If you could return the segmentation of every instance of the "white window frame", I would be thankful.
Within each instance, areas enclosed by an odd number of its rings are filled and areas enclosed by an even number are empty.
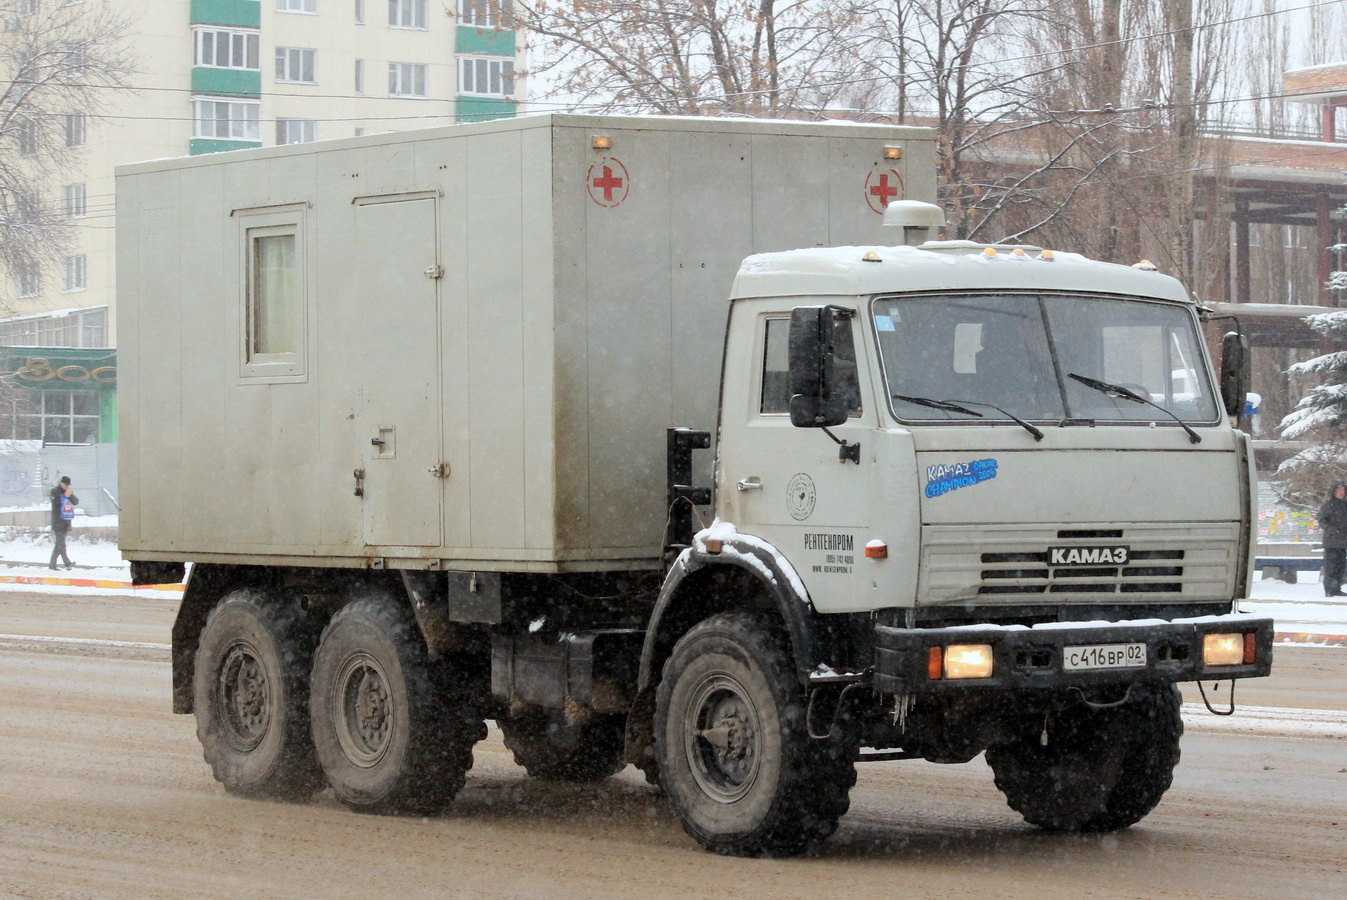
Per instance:
[[[276,67],[275,82],[282,83],[317,84],[316,71],[316,50],[311,48],[289,47],[277,46],[275,50]]]
[[[506,27],[501,12],[513,12],[513,0],[458,0],[457,9],[457,21],[461,25],[496,29]]]
[[[253,71],[260,71],[260,32],[256,30],[233,29],[210,27],[194,27],[194,66],[201,67]],[[223,55],[220,51],[222,37],[227,40],[227,50]],[[207,42],[210,46],[210,52],[206,51]],[[241,54],[243,59],[236,59]]]
[[[306,381],[309,307],[309,277],[306,247],[306,207],[303,203],[287,205],[234,210],[232,216],[239,222],[240,254],[240,332],[239,349],[240,377],[244,383],[272,383]],[[258,238],[293,235],[295,239],[295,320],[294,351],[281,353],[255,353],[254,312],[256,297],[254,240]]]
[[[20,157],[30,157],[36,154],[37,148],[37,131],[38,125],[35,119],[27,118],[19,122],[16,131],[16,139],[17,151]]]
[[[81,111],[66,114],[64,118],[64,146],[67,150],[85,146],[87,139],[87,115]]]
[[[408,97],[423,98],[428,96],[427,87],[427,65],[423,63],[395,62],[389,62],[389,86],[388,95],[394,97]]]
[[[87,187],[85,182],[67,184],[63,186],[63,203],[65,216],[69,218],[84,218],[87,214]]]
[[[317,14],[316,4],[316,0],[276,0],[276,8],[277,12],[285,13],[308,14],[312,15]]]
[[[62,256],[62,293],[84,292],[87,288],[87,254],[80,253]]]
[[[276,141],[278,145],[312,142],[316,140],[316,120],[289,118],[276,118]]]
[[[514,60],[506,57],[460,56],[458,60],[458,94],[466,96],[475,96],[511,99],[515,96],[514,70]],[[478,83],[484,79],[487,83],[484,91]],[[499,89],[492,90],[493,85]]]
[[[260,141],[260,101],[225,100],[208,97],[194,97],[193,102],[193,138],[220,140]],[[217,134],[220,129],[219,122],[224,122],[229,133],[224,135]],[[224,107],[225,115],[221,118],[218,107]],[[211,114],[205,115],[208,104]]]
[[[388,24],[390,28],[417,30],[427,30],[426,0],[388,0]]]

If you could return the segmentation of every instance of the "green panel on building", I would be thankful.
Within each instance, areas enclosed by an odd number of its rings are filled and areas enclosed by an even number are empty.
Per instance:
[[[16,387],[50,390],[98,390],[115,392],[117,374],[115,349],[94,349],[27,347],[2,347],[0,351],[0,375],[6,383]]]
[[[103,392],[99,396],[100,403],[99,416],[99,442],[107,444],[117,442],[118,436],[118,419],[116,390]]]
[[[510,30],[482,29],[470,26],[457,26],[455,52],[466,54],[496,55],[514,57],[516,53],[515,31]]]
[[[456,100],[456,122],[461,123],[478,122],[494,119],[514,117],[518,108],[515,101],[495,98],[458,96]]]
[[[199,155],[260,147],[262,146],[261,141],[232,140],[200,138],[195,138],[190,141],[189,150],[189,155]]]
[[[203,24],[260,28],[260,3],[256,0],[191,0],[191,24]]]
[[[206,94],[255,98],[260,96],[261,88],[261,73],[257,71],[202,67],[193,67],[191,78],[191,89],[194,94]]]

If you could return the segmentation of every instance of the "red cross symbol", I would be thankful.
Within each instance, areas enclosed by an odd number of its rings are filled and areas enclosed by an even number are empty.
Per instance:
[[[628,196],[630,189],[630,177],[624,165],[614,157],[608,157],[590,166],[588,178],[588,194],[597,205],[610,208],[620,205]]]
[[[873,171],[866,177],[866,200],[871,209],[877,213],[882,213],[892,199],[900,198],[904,195],[905,187],[902,177],[896,170],[891,169],[877,174]]]

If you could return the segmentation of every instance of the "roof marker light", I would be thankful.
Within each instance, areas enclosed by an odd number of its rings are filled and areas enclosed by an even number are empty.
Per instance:
[[[595,135],[592,139],[592,148],[598,150],[608,150],[612,148],[612,140],[611,136],[605,135]]]
[[[1042,260],[1051,262],[1056,258],[1052,250],[1043,250],[1038,258]]]
[[[1133,264],[1132,268],[1144,271],[1157,271],[1157,267],[1147,259],[1142,259],[1137,263]]]
[[[996,249],[992,247],[988,247],[983,250],[983,255],[988,258],[994,258],[998,256]]]
[[[873,250],[869,250],[863,255],[862,260],[868,262],[882,262],[881,258],[877,252]]]
[[[1012,256],[1016,258],[1026,258],[1026,251],[1022,248],[1015,248],[1012,252]]]
[[[884,159],[889,160],[898,160],[903,158],[903,149],[901,146],[889,145],[884,146]]]

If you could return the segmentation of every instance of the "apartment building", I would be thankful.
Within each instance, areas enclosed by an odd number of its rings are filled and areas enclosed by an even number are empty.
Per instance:
[[[56,120],[69,151],[79,154],[80,171],[44,202],[57,205],[75,226],[77,240],[55,271],[19,273],[0,287],[0,385],[0,438],[82,443],[115,441],[115,358],[105,350],[115,346],[115,222],[114,167],[133,161],[406,130],[515,115],[522,88],[514,76],[524,47],[514,32],[501,28],[500,13],[512,0],[21,0],[15,11],[32,15],[43,3],[88,8],[108,2],[134,18],[132,49],[138,65],[135,88],[97,116],[74,110]],[[61,348],[39,354],[4,348]]]

